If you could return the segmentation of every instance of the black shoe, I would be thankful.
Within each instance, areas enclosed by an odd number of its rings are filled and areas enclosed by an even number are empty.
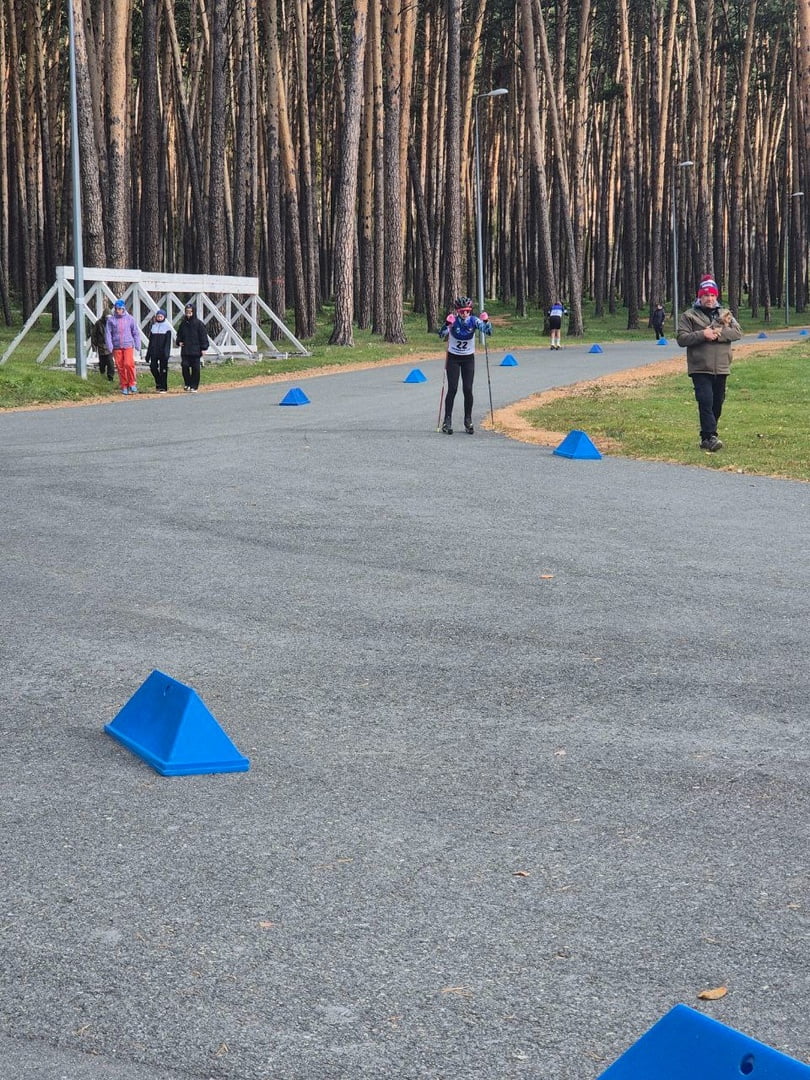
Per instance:
[[[471,435],[474,434],[474,427],[472,423],[471,418],[464,418],[464,426],[466,433]]]
[[[715,452],[719,450],[723,447],[722,441],[715,435],[711,435],[702,440],[700,444],[700,448],[709,452]]]
[[[453,434],[452,422],[450,417],[446,417],[442,425],[441,431],[446,434],[451,435]]]

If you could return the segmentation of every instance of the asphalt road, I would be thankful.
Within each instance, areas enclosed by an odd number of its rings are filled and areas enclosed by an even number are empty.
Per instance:
[[[437,435],[440,360],[221,392],[118,400],[106,405],[1,414],[0,751],[0,1077],[6,1080],[319,1080],[397,1078],[592,1080],[673,1005],[683,1001],[796,1058],[810,1061],[810,786],[808,485],[620,458],[578,462],[489,433]],[[102,730],[154,668],[193,687],[251,765],[249,773],[164,779]],[[677,353],[647,344],[517,352],[518,367],[502,368],[494,345],[490,361],[495,407],[547,387]],[[304,387],[311,405],[278,408],[286,388]],[[476,415],[486,407],[486,374],[479,363]],[[701,1004],[698,992],[723,985],[726,997]],[[402,383],[412,365],[429,376],[425,384]],[[733,405],[723,430],[733,438]]]

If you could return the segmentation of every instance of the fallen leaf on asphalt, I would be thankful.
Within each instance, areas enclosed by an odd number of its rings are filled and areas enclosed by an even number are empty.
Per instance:
[[[258,924],[261,929],[268,929],[272,928],[276,925],[273,921],[263,920]]]
[[[699,1000],[716,1000],[722,998],[727,995],[728,991],[727,987],[722,986],[715,988],[701,991],[697,996]]]
[[[514,872],[512,876],[525,877],[530,876],[530,872],[525,870],[519,870],[521,871]]]
[[[540,577],[543,580],[550,580],[554,578],[554,574],[541,574]]]

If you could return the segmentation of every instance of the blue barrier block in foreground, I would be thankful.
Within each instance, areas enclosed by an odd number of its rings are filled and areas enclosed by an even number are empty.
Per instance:
[[[248,771],[250,761],[239,752],[193,689],[155,669],[104,730],[164,776],[173,776]]]
[[[602,1074],[600,1080],[718,1080],[737,1080],[748,1075],[754,1080],[810,1080],[810,1067],[771,1048],[685,1005],[676,1005]]]

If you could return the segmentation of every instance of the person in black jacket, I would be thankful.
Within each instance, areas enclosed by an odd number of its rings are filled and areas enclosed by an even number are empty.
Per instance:
[[[180,347],[181,355],[181,366],[184,382],[184,389],[188,392],[196,393],[199,387],[202,355],[209,347],[209,341],[205,325],[195,314],[193,305],[187,304],[185,308],[184,315],[177,332],[177,342]]]
[[[154,378],[157,393],[165,393],[168,389],[168,367],[172,344],[172,325],[166,318],[166,312],[160,308],[156,313],[155,318],[150,329],[146,358]]]
[[[656,334],[657,341],[664,337],[664,324],[666,317],[666,313],[664,307],[659,303],[653,311],[650,319],[650,323]]]
[[[98,317],[92,328],[91,335],[91,345],[98,355],[100,374],[106,374],[108,381],[112,381],[115,373],[115,367],[112,354],[108,351],[106,343],[106,323],[109,316],[109,308],[105,306],[104,310]]]

